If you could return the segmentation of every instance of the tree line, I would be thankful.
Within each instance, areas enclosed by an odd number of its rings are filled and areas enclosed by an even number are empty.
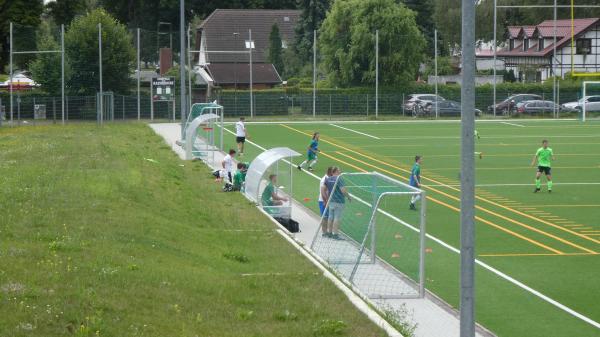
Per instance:
[[[461,27],[460,22],[461,0],[186,0],[186,21],[197,23],[218,8],[271,9],[301,9],[301,14],[295,32],[295,42],[290,48],[282,49],[278,26],[274,25],[270,35],[269,59],[284,77],[298,77],[311,76],[312,66],[313,30],[319,30],[319,75],[332,86],[348,86],[374,82],[374,31],[380,30],[380,69],[385,69],[380,78],[382,84],[395,84],[416,79],[420,64],[427,63],[433,54],[433,31],[438,28],[438,43],[441,56],[459,53]],[[68,31],[74,31],[73,25],[81,23],[81,18],[93,16],[97,20],[108,20],[118,28],[111,33],[122,32],[123,36],[114,41],[124,41],[133,45],[126,27],[156,31],[160,22],[169,23],[174,31],[179,29],[179,0],[148,1],[144,0],[55,0],[44,5],[43,0],[0,0],[0,72],[5,72],[8,61],[8,22],[37,27],[42,31],[66,25]],[[498,10],[498,42],[502,43],[506,27],[512,25],[534,24],[552,18],[553,9],[510,8]],[[476,35],[482,41],[490,41],[493,35],[493,0],[478,0],[477,5]],[[40,69],[40,62],[52,63],[54,55],[43,55],[24,62],[36,73],[46,72],[45,76],[53,70]],[[69,63],[70,79],[81,75],[81,84],[93,74],[74,71],[84,66],[84,61],[78,66]],[[50,38],[37,38],[38,48],[54,48],[59,41]],[[600,16],[600,9],[576,9],[576,17]],[[554,0],[527,0],[527,4],[538,5],[551,5]],[[499,5],[523,4],[523,0],[498,0]],[[559,8],[558,18],[569,18],[571,9]],[[155,54],[147,49],[142,56],[142,61],[151,59]],[[67,47],[75,46],[75,38],[68,37],[66,41]],[[130,50],[124,50],[123,60],[129,62]],[[569,5],[571,0],[558,0],[559,5]],[[132,71],[130,63],[124,72]],[[77,57],[77,52],[68,58]]]

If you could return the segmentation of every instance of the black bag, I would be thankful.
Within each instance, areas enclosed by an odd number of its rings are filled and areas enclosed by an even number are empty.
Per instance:
[[[292,233],[296,233],[300,232],[299,226],[298,222],[292,219],[290,219],[282,218],[278,217],[273,218],[277,221],[288,230],[288,231]]]

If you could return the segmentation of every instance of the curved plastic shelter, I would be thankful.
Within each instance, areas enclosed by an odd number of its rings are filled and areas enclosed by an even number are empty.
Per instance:
[[[292,171],[294,167],[290,158],[300,156],[301,154],[287,147],[279,147],[267,150],[256,157],[251,163],[248,169],[245,182],[245,195],[252,201],[261,205],[261,193],[267,183],[265,173],[271,171],[278,175],[289,174],[289,190],[284,194],[290,201],[281,206],[269,206],[263,205],[263,208],[269,213],[274,216],[289,218],[291,214],[292,186]],[[279,161],[284,161],[287,165],[279,165]],[[275,165],[275,170],[270,168]]]
[[[216,151],[219,149],[214,147],[214,139],[208,139],[200,140],[200,144],[197,143],[198,128],[202,125],[209,125],[220,119],[219,115],[212,113],[208,113],[199,115],[186,125],[185,132],[185,140],[184,144],[185,152],[185,160],[191,160],[199,156],[200,152]],[[205,147],[203,149],[199,147]]]

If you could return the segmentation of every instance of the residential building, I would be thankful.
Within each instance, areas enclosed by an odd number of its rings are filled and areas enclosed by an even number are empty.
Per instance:
[[[497,58],[503,62],[507,70],[513,70],[518,80],[524,82],[537,82],[546,80],[554,74],[563,78],[571,72],[584,73],[600,73],[600,18],[583,18],[585,19],[565,20],[557,20],[555,25],[554,20],[546,20],[537,25],[511,26],[507,28],[506,41],[503,48],[497,51]],[[489,60],[490,56],[488,52],[479,54],[476,58]],[[556,26],[556,48],[554,44],[554,36]]]
[[[284,50],[293,44],[295,34],[294,29],[300,14],[299,10],[255,10],[217,9],[211,15],[207,17],[197,29],[198,34],[195,43],[194,61],[196,65],[196,72],[212,87],[247,89],[250,84],[250,74],[252,69],[252,84],[254,89],[270,88],[283,82],[277,70],[268,60],[269,38],[273,24],[277,24],[279,29]],[[250,66],[250,55],[252,59],[252,66]]]

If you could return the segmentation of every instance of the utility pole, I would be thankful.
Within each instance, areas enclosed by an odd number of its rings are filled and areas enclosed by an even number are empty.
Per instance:
[[[462,72],[461,99],[462,104],[461,125],[461,171],[460,175],[461,193],[460,218],[461,222],[460,287],[460,337],[475,337],[475,299],[474,278],[475,266],[474,251],[475,245],[474,210],[474,186],[475,182],[474,161],[474,154],[475,97],[475,0],[462,0]]]

